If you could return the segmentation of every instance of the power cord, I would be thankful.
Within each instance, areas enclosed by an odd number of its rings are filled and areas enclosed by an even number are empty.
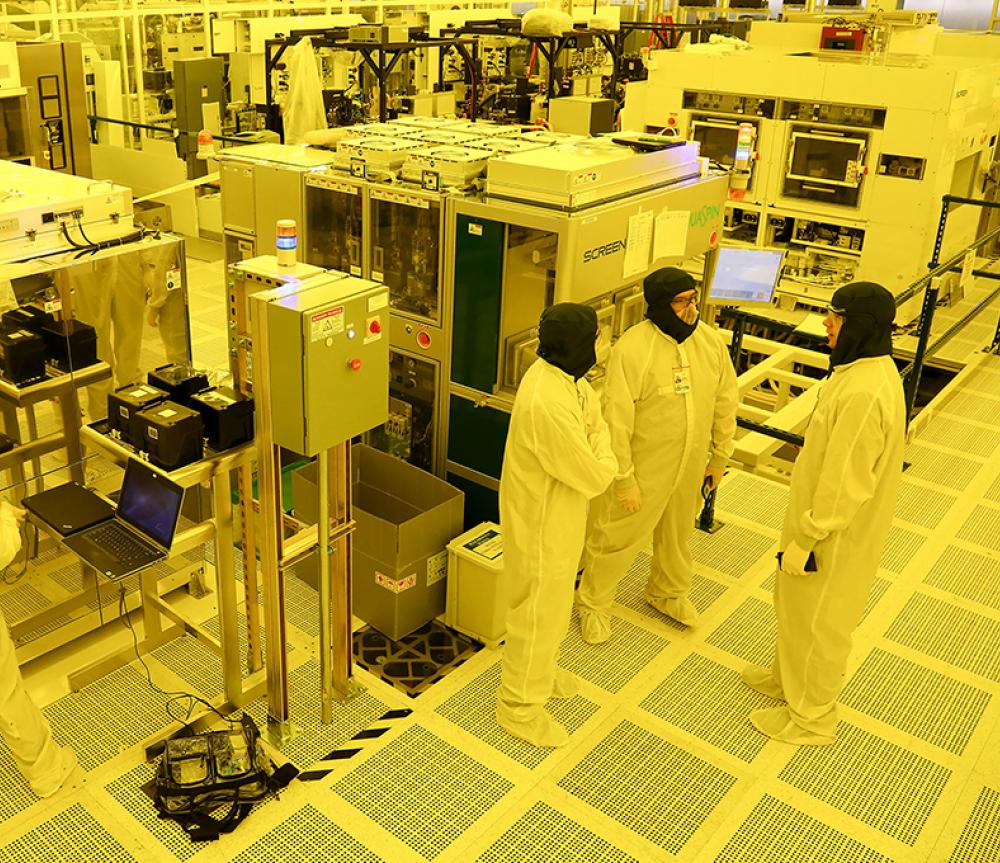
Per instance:
[[[28,537],[29,522],[26,517],[21,526],[20,532],[22,541],[21,545],[24,552],[23,559],[20,569],[12,578],[8,577],[8,571],[10,568],[10,563],[3,571],[2,580],[5,585],[14,585],[26,575],[28,568],[28,562],[31,555],[29,548]],[[32,543],[37,549],[38,535],[38,528],[34,525],[29,526],[34,532],[34,542]]]
[[[139,651],[137,634],[130,618],[130,613],[126,607],[126,592],[125,585],[121,583],[119,595],[119,615],[131,633],[135,655],[145,671],[148,685],[154,691],[167,697],[165,708],[166,712],[170,719],[179,723],[190,731],[192,730],[189,721],[196,704],[200,703],[217,715],[220,719],[232,726],[238,725],[240,721],[231,719],[223,714],[209,702],[193,693],[177,691],[165,691],[153,682],[150,670]],[[182,718],[174,714],[172,707],[187,699],[187,707],[186,716]]]

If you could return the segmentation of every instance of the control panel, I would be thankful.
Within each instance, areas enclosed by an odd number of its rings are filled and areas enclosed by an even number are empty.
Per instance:
[[[871,128],[885,128],[886,109],[881,108],[795,100],[781,100],[779,112],[780,119],[789,120],[801,120],[832,125]]]
[[[378,283],[354,277],[339,278],[271,299],[265,294],[251,297],[253,315],[263,314],[267,333],[267,357],[274,442],[297,453],[312,456],[386,422],[389,404],[388,328],[389,324],[388,288]],[[257,389],[258,400],[264,395]]]
[[[710,111],[716,113],[774,118],[777,101],[773,98],[769,98],[746,95],[727,94],[705,91],[684,91],[683,104],[685,109],[691,110]]]

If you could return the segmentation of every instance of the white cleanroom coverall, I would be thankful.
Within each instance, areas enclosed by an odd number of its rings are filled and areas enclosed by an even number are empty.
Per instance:
[[[836,703],[842,689],[854,631],[860,621],[870,593],[893,516],[901,480],[905,439],[905,410],[900,377],[890,355],[858,359],[838,366],[823,385],[792,474],[789,503],[780,546],[786,550],[792,543],[815,556],[817,571],[797,577],[778,569],[774,597],[778,631],[771,694],[784,695],[788,706],[753,712],[750,719],[761,732],[786,742],[819,744],[834,742],[837,723]]]
[[[619,469],[614,485],[594,503],[586,546],[588,562],[576,600],[583,614],[595,613],[609,619],[617,585],[652,534],[653,559],[645,596],[655,605],[689,594],[694,561],[688,544],[702,500],[701,489],[707,466],[721,469],[732,454],[738,401],[735,371],[722,339],[709,324],[699,323],[692,334],[680,343],[660,330],[652,321],[646,320],[629,329],[612,349],[604,383],[603,404]],[[627,512],[618,500],[618,491],[637,483],[642,504],[636,512]]]
[[[50,727],[45,717],[24,689],[14,645],[7,629],[7,624],[0,611],[0,733],[7,745],[19,770],[27,780],[33,792],[40,797],[50,796],[60,788],[76,768],[76,759],[71,749],[58,746],[54,741]],[[0,503],[0,570],[10,564],[20,547],[20,537],[14,509],[5,503]]]
[[[568,629],[572,606],[574,583],[584,541],[588,501],[604,491],[615,476],[616,464],[596,395],[585,379],[577,379],[541,358],[530,367],[519,387],[512,412],[500,484],[500,514],[504,543],[504,566],[510,605],[501,685],[498,695],[497,719],[507,730],[537,745],[552,746],[565,742],[565,731],[543,710],[557,683],[557,650]]]

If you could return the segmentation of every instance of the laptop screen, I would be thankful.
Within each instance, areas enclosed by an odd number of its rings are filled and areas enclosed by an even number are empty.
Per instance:
[[[127,466],[117,509],[118,516],[165,548],[170,548],[176,527],[183,497],[183,488],[179,486],[135,459],[130,459]]]
[[[783,254],[780,250],[750,249],[737,247],[724,247],[720,249],[710,291],[709,301],[723,305],[735,303],[758,303],[767,304],[771,302],[782,264]]]

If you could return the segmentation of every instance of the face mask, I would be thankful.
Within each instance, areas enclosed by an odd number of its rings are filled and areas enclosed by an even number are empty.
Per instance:
[[[698,319],[698,308],[693,304],[689,304],[684,309],[684,311],[677,316],[684,322],[689,325],[694,325]]]

